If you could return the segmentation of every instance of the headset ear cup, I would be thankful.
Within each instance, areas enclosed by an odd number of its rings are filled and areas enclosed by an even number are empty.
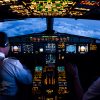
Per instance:
[[[0,32],[0,47],[7,47],[9,43],[8,42],[8,37],[6,33],[2,32]]]
[[[1,52],[0,53],[0,57],[5,58],[5,54]]]

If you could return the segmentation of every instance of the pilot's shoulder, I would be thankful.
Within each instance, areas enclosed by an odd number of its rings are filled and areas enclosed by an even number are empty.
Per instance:
[[[17,58],[13,57],[8,57],[8,59],[17,60],[19,60]]]
[[[5,66],[10,66],[8,67],[13,69],[14,68],[23,69],[23,66],[18,59],[10,57],[9,58],[5,58],[3,62],[4,67]]]
[[[4,61],[6,63],[10,63],[15,64],[19,62],[19,60],[17,58],[13,57],[7,57],[9,58],[5,58]]]

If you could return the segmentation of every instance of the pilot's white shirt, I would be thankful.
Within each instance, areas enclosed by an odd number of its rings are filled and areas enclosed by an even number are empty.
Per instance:
[[[100,100],[100,77],[89,88],[86,93],[84,94],[84,96],[83,96],[83,100],[97,100],[97,98],[98,98],[98,100]],[[99,98],[98,97],[99,97]]]
[[[2,67],[1,65],[0,68],[0,94],[4,95],[8,95],[12,96],[16,95],[18,88],[16,80],[17,81],[18,81],[24,84],[31,84],[32,82],[32,76],[29,70],[25,69],[22,64],[21,64],[19,60],[10,58],[5,58],[3,61]]]

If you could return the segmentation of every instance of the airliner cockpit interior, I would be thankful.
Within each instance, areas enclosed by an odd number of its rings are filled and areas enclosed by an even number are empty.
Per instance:
[[[84,91],[85,92],[95,79],[100,76],[100,60],[99,62],[100,54],[100,17],[100,0],[64,0],[60,1],[55,0],[55,5],[53,0],[37,0],[39,1],[33,0],[0,0],[0,13],[2,13],[0,16],[0,31],[6,32],[9,38],[10,50],[8,56],[15,57],[32,72],[32,84],[27,90],[28,86],[23,86],[24,89],[20,90],[20,95],[23,95],[23,100],[26,99],[26,95],[29,96],[30,100],[77,100],[74,96],[73,86],[73,82],[70,76],[67,72],[66,65],[70,63],[74,66],[77,66],[81,85]],[[8,16],[4,16],[6,12]],[[28,92],[24,92],[25,89]],[[52,9],[50,8],[52,4]],[[53,10],[53,12],[50,11]],[[22,86],[19,87],[22,88]]]

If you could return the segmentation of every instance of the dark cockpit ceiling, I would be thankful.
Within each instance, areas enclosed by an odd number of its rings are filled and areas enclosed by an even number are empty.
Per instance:
[[[18,18],[35,17],[57,17],[78,18],[82,18],[86,19],[84,18],[100,19],[100,1],[98,0],[0,0],[0,19],[4,18],[8,19],[6,18]]]

